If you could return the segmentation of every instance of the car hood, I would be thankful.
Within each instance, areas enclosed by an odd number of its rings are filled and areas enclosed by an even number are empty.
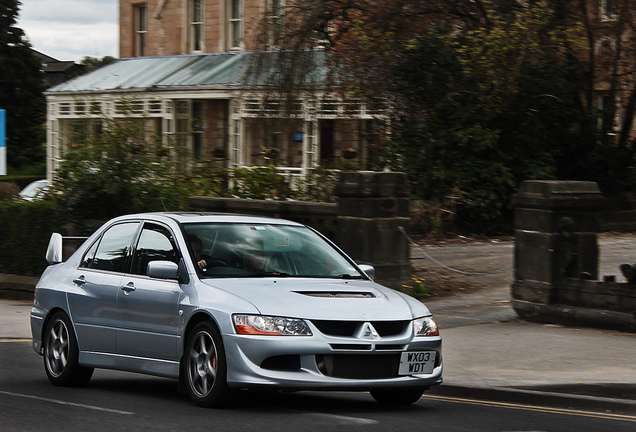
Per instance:
[[[369,320],[409,320],[416,317],[428,315],[429,311],[423,304],[407,296],[368,280],[343,280],[292,278],[245,278],[241,279],[207,279],[204,283],[232,294],[254,305],[262,315],[281,316],[310,319]]]

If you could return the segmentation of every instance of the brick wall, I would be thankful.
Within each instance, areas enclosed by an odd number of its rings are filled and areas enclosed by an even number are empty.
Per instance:
[[[135,34],[134,11],[135,6],[146,5],[147,17],[146,56],[191,54],[189,38],[189,0],[165,1],[159,13],[160,0],[120,0],[119,20],[120,28],[120,58],[127,58],[136,56],[135,47]],[[229,0],[203,0],[204,29],[202,53],[223,52],[228,50],[229,15],[228,10]],[[243,0],[244,15],[243,22],[245,49],[249,51],[256,49],[256,42],[259,30],[259,21],[262,15],[263,2],[259,0]]]

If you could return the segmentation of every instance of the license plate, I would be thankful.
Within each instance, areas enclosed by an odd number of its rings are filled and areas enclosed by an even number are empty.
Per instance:
[[[401,355],[399,370],[399,375],[428,374],[432,373],[434,367],[436,355],[436,351],[427,351],[423,352],[403,352]]]

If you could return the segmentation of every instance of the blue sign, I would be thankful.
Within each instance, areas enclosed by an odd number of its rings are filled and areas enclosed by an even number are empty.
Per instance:
[[[6,112],[4,109],[0,109],[0,175],[6,175]]]

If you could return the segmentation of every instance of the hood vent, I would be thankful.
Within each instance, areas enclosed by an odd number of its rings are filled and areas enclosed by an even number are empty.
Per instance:
[[[375,298],[375,294],[368,292],[345,292],[337,291],[339,292],[329,291],[296,291],[296,293],[312,297],[327,298]]]

